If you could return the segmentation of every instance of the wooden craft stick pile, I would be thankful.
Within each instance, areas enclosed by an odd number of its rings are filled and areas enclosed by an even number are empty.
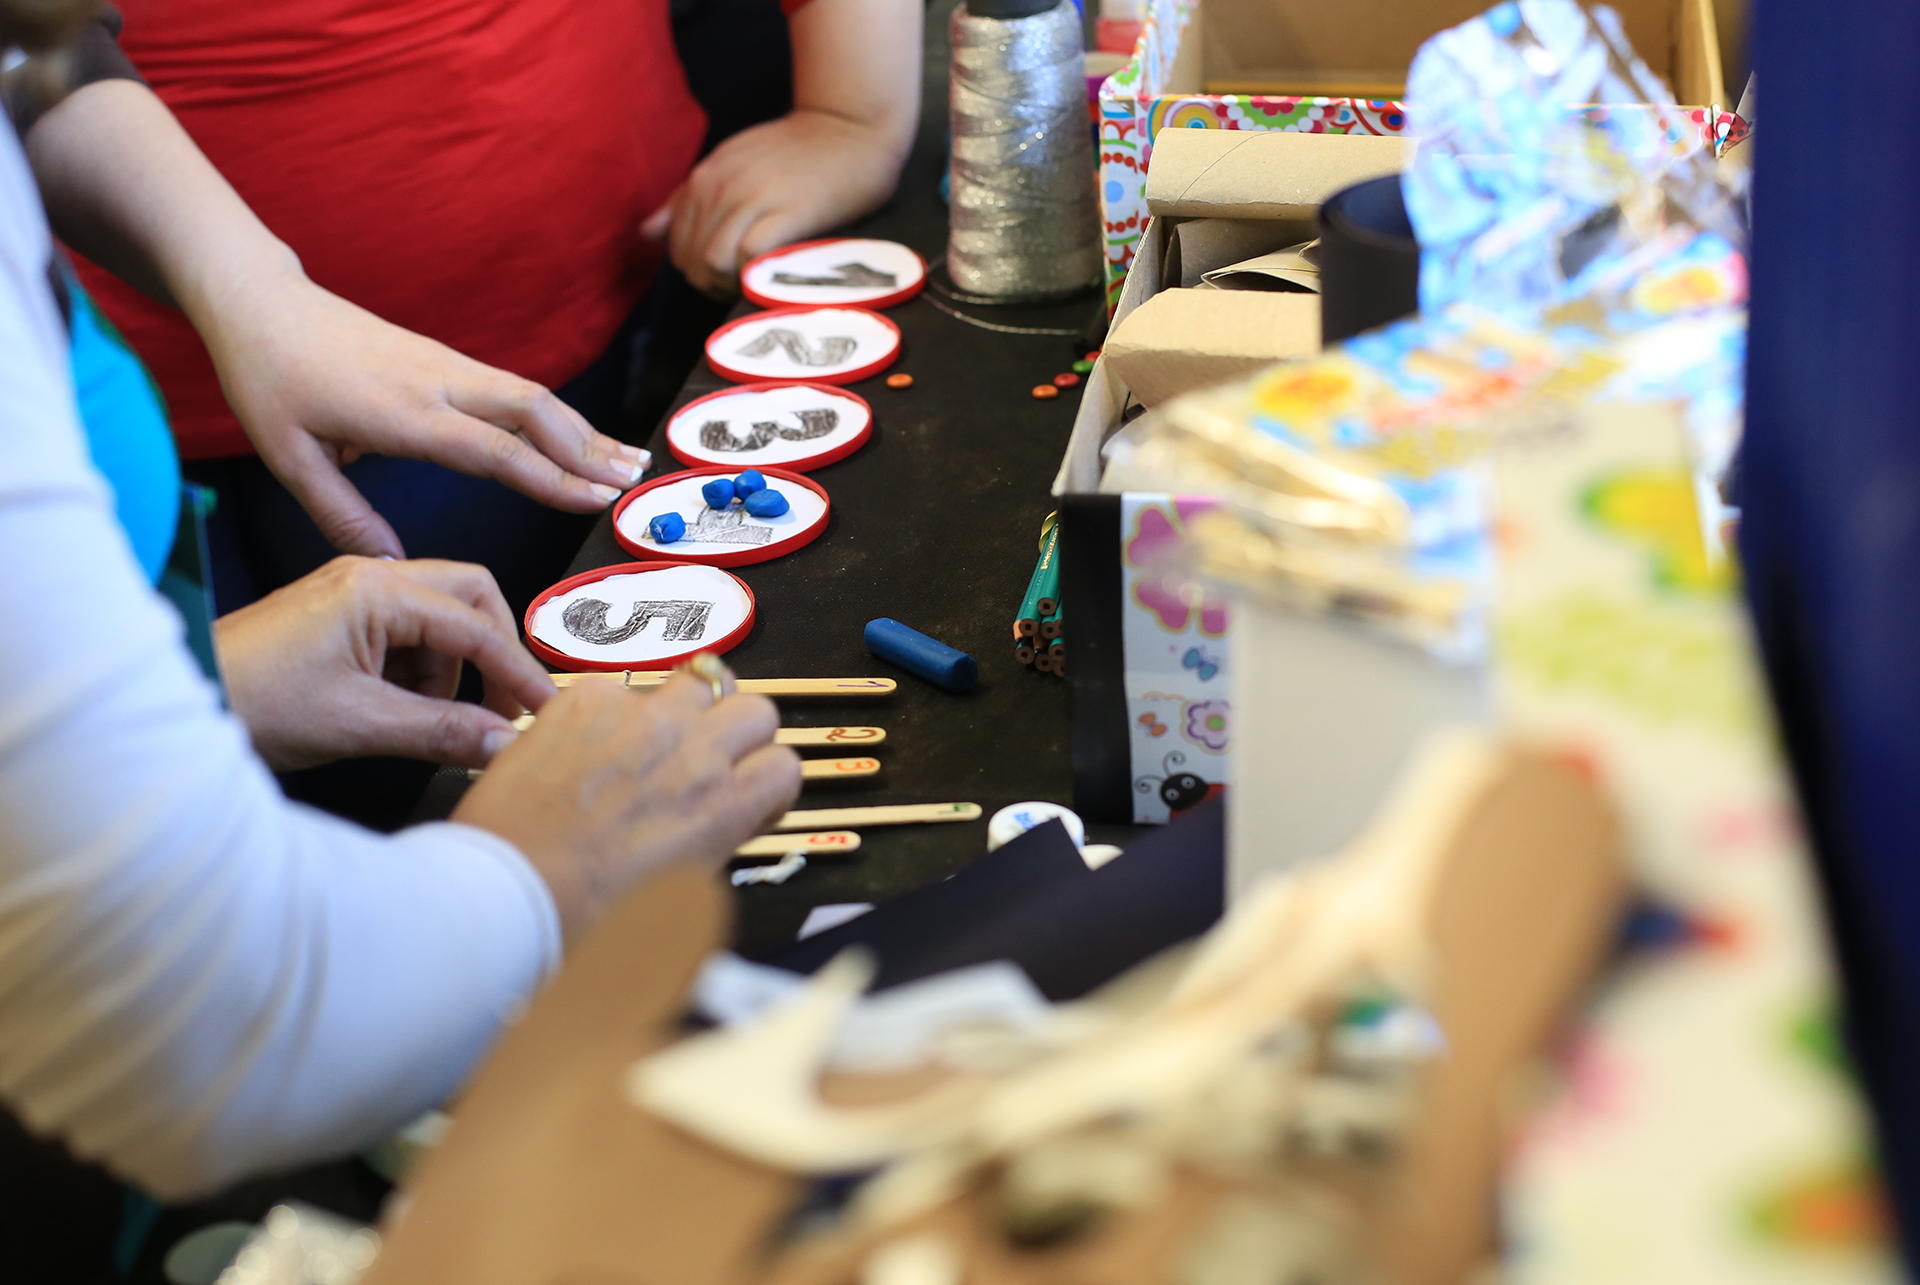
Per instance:
[[[751,840],[734,850],[735,859],[788,861],[797,854],[808,859],[849,855],[861,849],[861,834],[849,827],[973,821],[983,814],[979,805],[971,802],[936,803],[791,811],[775,822],[774,832]],[[897,690],[895,680],[870,677],[830,678],[736,679],[737,690],[784,698],[816,696],[885,696]],[[801,750],[871,749],[887,741],[887,730],[878,726],[780,727],[774,742]],[[878,776],[882,762],[869,756],[803,759],[802,783],[864,779]],[[612,684],[634,691],[657,687],[671,677],[671,671],[619,671],[588,673],[552,673],[550,677],[559,688],[585,683]],[[525,714],[514,722],[522,730],[532,725],[535,715]],[[743,877],[734,882],[780,882],[784,879],[748,880]],[[791,866],[790,873],[805,867],[803,861]]]
[[[1014,623],[1015,657],[1023,665],[1030,665],[1040,672],[1065,676],[1066,644],[1062,617],[1057,543],[1058,533],[1058,513],[1048,514],[1042,525],[1038,559]]]

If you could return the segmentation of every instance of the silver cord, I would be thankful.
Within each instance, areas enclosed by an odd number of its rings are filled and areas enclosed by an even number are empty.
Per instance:
[[[966,293],[1007,301],[1065,296],[1097,283],[1102,275],[1102,250],[1093,174],[1094,154],[1086,112],[1081,26],[1071,0],[1064,0],[1051,11],[1017,19],[978,18],[957,6],[951,19],[951,99],[952,155],[948,268],[956,287]]]

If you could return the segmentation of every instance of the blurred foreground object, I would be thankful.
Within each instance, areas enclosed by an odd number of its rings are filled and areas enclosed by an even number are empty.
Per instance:
[[[1613,823],[1583,775],[1552,758],[1466,735],[1437,741],[1360,844],[1308,874],[1272,882],[1197,943],[1152,960],[1082,1002],[1054,1007],[1038,1029],[955,1028],[930,1046],[927,1065],[892,1077],[819,1072],[840,1013],[864,987],[865,963],[845,955],[792,999],[733,1029],[690,1037],[652,1056],[700,959],[721,937],[719,897],[704,879],[667,875],[609,917],[505,1041],[462,1105],[445,1146],[427,1160],[368,1283],[404,1282],[831,1281],[870,1279],[901,1255],[953,1265],[952,1280],[1234,1281],[1251,1268],[1271,1280],[1305,1268],[1327,1281],[1364,1281],[1380,1265],[1404,1282],[1456,1280],[1486,1252],[1499,1092],[1515,1063],[1534,1051],[1605,946],[1619,884]],[[810,1175],[881,1166],[844,1208],[780,1229]]]
[[[1897,0],[1862,0],[1834,12],[1776,2],[1756,6],[1755,74],[1771,115],[1754,179],[1756,244],[1749,424],[1736,484],[1748,593],[1814,844],[1847,990],[1846,1045],[1877,1111],[1880,1147],[1910,1264],[1920,1230],[1920,936],[1920,865],[1914,860],[1920,813],[1920,667],[1913,663],[1920,619],[1913,569],[1920,564],[1920,439],[1915,436],[1913,337],[1920,329],[1920,143],[1905,131],[1878,138],[1831,132],[1791,108],[1818,92],[1825,120],[1867,109],[1888,76],[1908,75],[1920,53],[1920,9]],[[1811,199],[1845,220],[1845,234],[1805,244],[1786,224]]]

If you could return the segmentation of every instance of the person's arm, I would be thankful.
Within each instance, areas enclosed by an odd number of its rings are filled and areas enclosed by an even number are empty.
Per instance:
[[[252,1174],[347,1153],[451,1095],[576,933],[635,878],[665,861],[719,861],[792,800],[799,772],[790,751],[767,744],[777,720],[764,698],[737,695],[713,707],[705,684],[682,678],[651,698],[613,689],[562,693],[485,775],[459,820],[381,837],[286,802],[184,650],[179,622],[142,580],[50,377],[20,378],[34,348],[0,315],[0,549],[0,589],[17,608],[13,625],[0,633],[0,979],[0,1095],[29,1126],[167,1199],[207,1192]],[[0,261],[0,295],[22,280]],[[237,664],[272,663],[256,649]]]
[[[563,943],[634,879],[665,861],[719,861],[793,799],[799,770],[791,751],[767,743],[778,720],[764,698],[732,695],[715,704],[705,684],[679,677],[653,698],[615,690],[566,692],[544,703],[541,720],[500,755],[463,807],[461,820],[381,837],[287,802],[186,651],[181,623],[144,580],[86,453],[46,268],[51,250],[20,152],[0,131],[0,550],[0,588],[14,615],[0,635],[0,1096],[27,1125],[167,1199],[211,1191],[244,1176],[352,1151],[448,1096],[559,957]],[[229,667],[272,666],[274,645],[222,646]]]
[[[182,307],[206,343],[229,401],[261,456],[343,552],[404,557],[397,536],[338,470],[360,454],[379,453],[428,459],[468,473],[492,477],[555,507],[586,513],[602,508],[640,475],[639,452],[595,432],[578,414],[536,383],[475,362],[431,340],[392,325],[311,283],[292,251],[259,222],[149,89],[135,81],[114,78],[84,85],[38,119],[27,134],[28,153],[54,228],[68,244],[153,297]]]
[[[738,270],[754,256],[845,224],[874,210],[892,195],[917,127],[921,87],[921,33],[923,10],[920,0],[810,0],[790,17],[794,70],[794,109],[784,117],[742,131],[717,146],[660,211],[647,220],[642,231],[652,239],[668,238],[672,260],[701,290],[718,295],[737,289]]]

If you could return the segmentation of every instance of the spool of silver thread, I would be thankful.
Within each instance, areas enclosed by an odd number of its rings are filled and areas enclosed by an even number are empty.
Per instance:
[[[1094,184],[1094,154],[1088,127],[1081,24],[1072,0],[971,0],[955,9],[951,21],[952,66],[950,84],[952,147],[948,270],[958,290],[983,299],[1015,303],[1065,297],[1092,287],[1102,278],[1103,256]]]

